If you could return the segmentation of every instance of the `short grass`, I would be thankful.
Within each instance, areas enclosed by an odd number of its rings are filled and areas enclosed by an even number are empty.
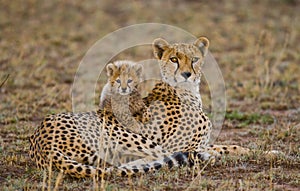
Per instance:
[[[72,111],[70,91],[77,68],[84,54],[95,42],[106,34],[122,27],[137,23],[152,22],[164,23],[180,27],[197,36],[204,35],[210,39],[212,52],[219,64],[226,84],[227,112],[222,131],[216,143],[222,144],[236,144],[259,150],[280,150],[288,156],[269,158],[257,153],[239,158],[224,158],[214,165],[210,165],[196,169],[187,168],[164,170],[151,174],[129,179],[112,176],[99,183],[89,180],[78,180],[67,177],[60,178],[59,190],[222,190],[298,190],[300,186],[300,68],[299,33],[300,29],[299,14],[300,3],[296,0],[279,0],[253,1],[247,0],[207,1],[115,1],[100,2],[92,1],[87,2],[77,1],[45,1],[32,0],[26,1],[2,1],[0,8],[0,156],[0,190],[52,190],[55,185],[55,178],[51,179],[52,188],[42,182],[49,182],[43,171],[38,170],[28,156],[29,144],[28,139],[46,114]],[[128,59],[139,60],[150,56],[151,47],[137,51],[129,52],[122,56]],[[206,111],[210,112],[211,105],[207,84],[204,79],[201,89]],[[52,177],[58,176],[56,171]],[[100,86],[96,93],[99,95]]]
[[[225,115],[225,118],[230,121],[237,123],[235,126],[236,127],[246,127],[252,124],[263,124],[261,125],[267,124],[271,124],[275,122],[273,118],[270,114],[251,113],[246,113],[238,112],[236,109],[235,111],[229,112],[228,111]]]

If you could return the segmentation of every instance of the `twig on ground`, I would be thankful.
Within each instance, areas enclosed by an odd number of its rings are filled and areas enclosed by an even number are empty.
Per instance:
[[[8,78],[9,78],[10,74],[7,74],[7,75],[1,83],[0,86],[0,88],[4,85]]]

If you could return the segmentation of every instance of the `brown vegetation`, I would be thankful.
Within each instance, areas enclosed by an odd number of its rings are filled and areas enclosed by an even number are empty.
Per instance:
[[[130,179],[116,177],[112,177],[98,185],[92,180],[76,180],[65,176],[59,185],[61,190],[80,190],[102,188],[109,190],[183,190],[297,190],[300,186],[300,37],[300,27],[299,16],[300,4],[298,0],[277,0],[255,1],[245,0],[197,1],[193,0],[179,1],[107,1],[106,3],[93,1],[45,1],[32,0],[26,1],[2,1],[0,8],[0,141],[0,184],[3,190],[42,190],[43,172],[38,170],[28,156],[29,143],[28,138],[46,114],[72,111],[70,91],[79,62],[89,47],[103,36],[122,27],[138,23],[151,22],[170,24],[184,29],[196,36],[207,36],[211,42],[211,51],[219,63],[226,84],[227,102],[227,113],[223,128],[217,142],[224,144],[236,144],[256,149],[271,150],[280,150],[290,157],[265,158],[258,153],[240,158],[225,158],[215,165],[196,169],[185,168],[160,171],[156,173]],[[210,112],[209,89],[204,79],[201,91],[207,112]],[[151,54],[151,47],[145,52],[131,52],[120,56],[137,61],[145,54]],[[55,185],[54,178],[51,186]],[[99,97],[100,87],[97,93]]]

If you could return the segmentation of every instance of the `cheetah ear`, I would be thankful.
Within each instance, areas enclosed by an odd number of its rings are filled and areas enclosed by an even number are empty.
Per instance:
[[[141,64],[137,64],[134,66],[135,68],[136,73],[139,78],[142,78],[143,70],[143,66]]]
[[[209,45],[209,41],[208,39],[204,37],[201,37],[197,39],[194,43],[194,45],[198,47],[198,48],[201,52],[204,57],[207,53]]]
[[[116,70],[116,66],[112,63],[110,63],[106,66],[107,76],[112,76],[115,70]]]
[[[167,49],[169,45],[168,42],[161,38],[157,38],[159,39],[155,39],[153,42],[153,46],[152,44],[154,55],[157,59],[161,59],[163,55],[163,52]]]

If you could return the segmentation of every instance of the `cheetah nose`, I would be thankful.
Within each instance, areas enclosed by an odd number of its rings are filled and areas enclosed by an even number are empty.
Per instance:
[[[186,79],[188,79],[191,75],[191,73],[189,72],[184,72],[180,74]]]
[[[128,88],[121,88],[122,92],[126,92],[126,89]]]

